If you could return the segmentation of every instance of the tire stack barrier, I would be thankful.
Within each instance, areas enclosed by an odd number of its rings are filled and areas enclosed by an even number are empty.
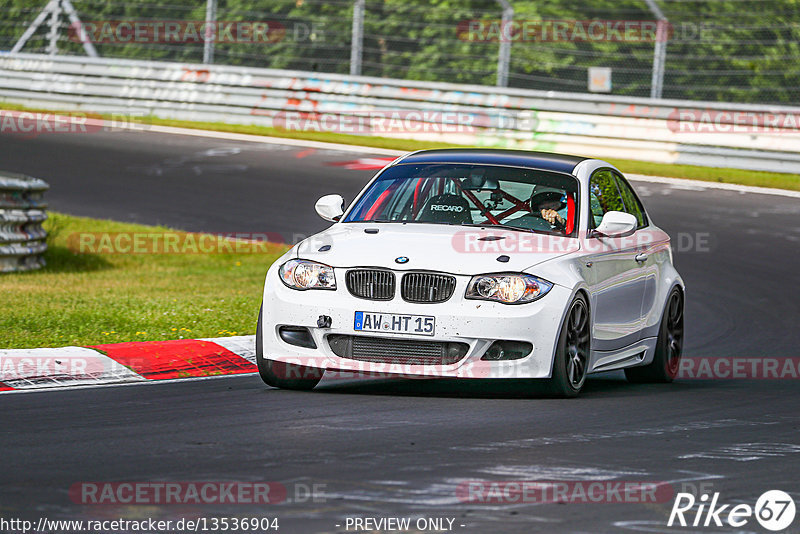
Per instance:
[[[43,255],[47,248],[46,240],[47,234],[41,225],[47,218],[44,194],[50,187],[47,183],[39,179],[14,173],[0,172],[0,273],[17,272],[39,269],[46,264]]]

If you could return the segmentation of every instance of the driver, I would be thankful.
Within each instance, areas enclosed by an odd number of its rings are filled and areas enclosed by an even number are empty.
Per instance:
[[[546,191],[544,192],[536,193],[531,197],[530,202],[531,210],[532,214],[538,214],[556,229],[563,232],[566,230],[566,221],[558,212],[566,206],[563,193],[555,191]]]

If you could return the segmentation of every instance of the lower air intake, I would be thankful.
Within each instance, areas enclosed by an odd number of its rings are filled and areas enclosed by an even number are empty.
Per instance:
[[[467,354],[469,347],[467,343],[422,341],[363,336],[331,335],[327,339],[332,351],[339,357],[366,362],[413,365],[449,365],[458,362]]]

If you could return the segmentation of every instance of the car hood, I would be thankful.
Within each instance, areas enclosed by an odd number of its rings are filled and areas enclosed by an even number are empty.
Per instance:
[[[398,270],[429,270],[468,275],[501,271],[519,272],[544,262],[580,250],[578,239],[499,229],[428,224],[372,223],[340,223],[299,243],[295,248],[295,257],[317,261],[335,267],[345,268],[363,266],[380,267]],[[397,258],[409,258],[405,263],[398,262]],[[500,256],[506,256],[508,261],[498,261]]]

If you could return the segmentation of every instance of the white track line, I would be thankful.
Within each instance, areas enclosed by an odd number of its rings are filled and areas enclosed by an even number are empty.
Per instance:
[[[726,190],[744,193],[750,193],[774,195],[795,198],[800,198],[800,191],[795,191],[735,184],[695,180],[672,178],[634,174],[625,174],[630,180],[635,181],[666,184],[671,185],[683,186],[695,189],[713,189]]]
[[[133,124],[128,129],[139,131],[163,133],[181,135],[188,135],[200,137],[260,143],[265,144],[277,144],[300,147],[344,151],[344,152],[376,154],[394,156],[399,156],[407,153],[406,151],[324,142],[287,138],[214,131],[153,125],[142,128],[141,125]]]
[[[335,150],[354,153],[399,156],[407,153],[407,151],[314,141],[295,139],[195,129],[152,125],[130,124],[127,128],[136,131],[144,131],[180,135],[188,135],[207,138],[260,143],[265,144],[276,144],[308,148]],[[727,190],[745,193],[767,194],[794,198],[800,198],[800,191],[796,191],[696,180],[683,179],[635,174],[626,174],[631,180],[672,185],[687,186],[709,189]]]

